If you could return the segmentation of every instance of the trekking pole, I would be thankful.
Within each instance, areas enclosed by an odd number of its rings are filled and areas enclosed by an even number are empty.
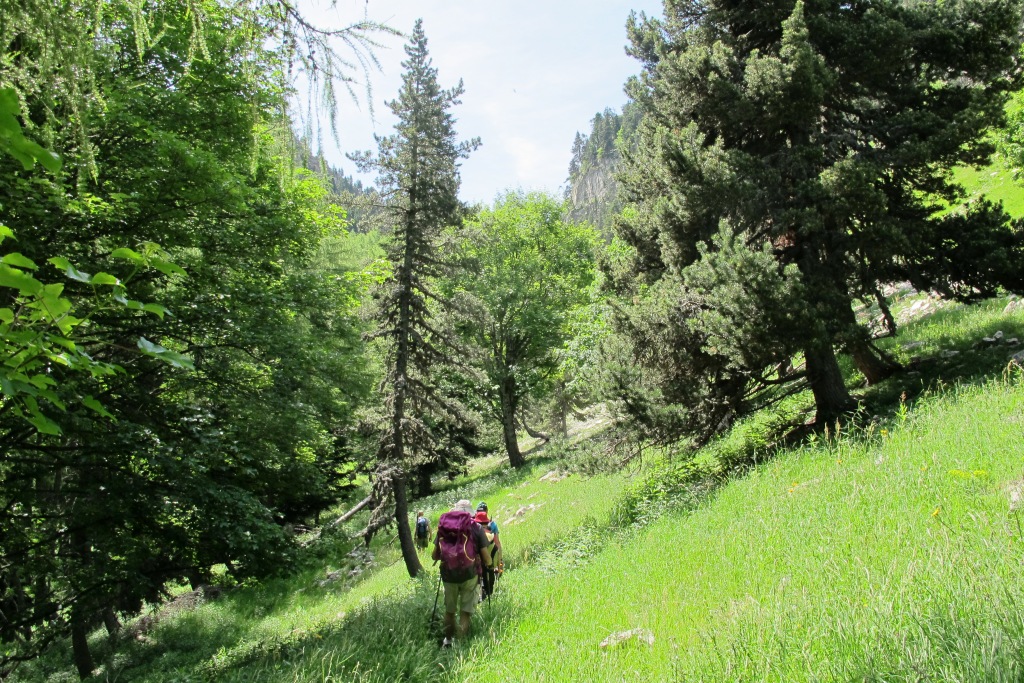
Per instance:
[[[441,584],[441,578],[439,573],[438,581],[436,590],[435,595],[435,600],[429,624],[428,625],[428,630],[432,628],[434,621],[436,617],[436,609],[438,602],[439,593]]]

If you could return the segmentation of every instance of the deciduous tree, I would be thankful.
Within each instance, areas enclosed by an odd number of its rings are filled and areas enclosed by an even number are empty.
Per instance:
[[[517,428],[524,400],[545,388],[550,389],[561,351],[567,342],[573,311],[588,301],[588,288],[594,277],[597,235],[590,225],[569,223],[564,220],[565,204],[541,193],[510,192],[499,198],[492,209],[485,209],[455,235],[457,257],[462,263],[461,275],[451,283],[452,296],[466,299],[462,305],[468,313],[458,327],[481,350],[483,371],[486,379],[483,394],[489,398],[502,425],[505,449],[513,468],[526,463],[518,447]]]

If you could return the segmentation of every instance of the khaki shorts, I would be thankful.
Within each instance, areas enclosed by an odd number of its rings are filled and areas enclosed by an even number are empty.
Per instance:
[[[460,611],[473,614],[478,600],[477,586],[478,582],[477,576],[462,583],[452,583],[444,582],[445,611],[450,614],[454,614]]]

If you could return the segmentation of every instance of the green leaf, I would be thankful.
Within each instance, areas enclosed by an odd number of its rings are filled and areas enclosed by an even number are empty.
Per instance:
[[[8,324],[12,323],[14,319],[14,315],[13,311],[9,308],[0,308],[0,322]]]
[[[187,273],[182,268],[171,262],[155,258],[150,261],[152,266],[161,272],[167,275],[174,275],[187,276]]]
[[[0,243],[7,238],[16,239],[16,238],[12,230],[6,225],[0,224]]]
[[[71,310],[72,306],[71,301],[64,297],[56,296],[49,292],[44,292],[41,296],[39,300],[38,306],[41,307],[50,318],[55,321]]]
[[[52,257],[47,261],[63,272],[70,278],[85,283],[89,283],[91,279],[91,275],[75,268],[73,264],[64,257]]]
[[[36,294],[42,289],[43,285],[32,276],[4,264],[0,264],[0,286],[14,288],[25,294]]]
[[[29,378],[29,381],[38,388],[44,389],[48,386],[52,386],[57,383],[49,376],[41,374],[37,374]]]
[[[53,173],[58,172],[61,166],[60,158],[24,136],[22,128],[17,118],[21,113],[17,95],[13,88],[2,88],[0,92],[0,151],[4,151],[22,163],[25,170],[30,170],[37,161]]]
[[[170,314],[170,311],[165,307],[159,304],[153,303],[148,303],[143,305],[143,310],[155,314],[162,320],[164,316]]]
[[[0,262],[9,265],[32,270],[37,270],[38,266],[30,259],[17,252],[13,252],[3,256]]]
[[[112,420],[116,420],[115,416],[105,409],[103,405],[96,399],[90,395],[88,395],[81,399],[83,404],[84,405],[102,416]]]
[[[174,367],[192,370],[194,367],[192,360],[188,356],[169,350],[142,337],[140,337],[137,343],[141,351],[147,355],[156,358],[173,366]]]
[[[168,350],[163,347],[150,341],[143,337],[140,337],[137,343],[139,348],[146,354],[155,355]]]
[[[135,251],[129,248],[123,248],[123,247],[114,250],[111,254],[111,258],[118,258],[123,259],[140,264],[144,262],[144,257]]]
[[[31,423],[40,433],[54,435],[60,435],[61,431],[58,425],[40,412],[33,411],[32,414],[26,417],[27,421]]]
[[[49,336],[48,339],[54,344],[62,347],[71,351],[75,351],[77,348],[76,344],[72,340],[59,336]]]
[[[94,274],[90,279],[90,283],[96,285],[117,285],[121,282],[114,276],[104,272]]]
[[[63,411],[66,411],[66,406],[62,400],[53,392],[47,389],[40,389],[37,393],[40,398],[44,398],[53,405]]]

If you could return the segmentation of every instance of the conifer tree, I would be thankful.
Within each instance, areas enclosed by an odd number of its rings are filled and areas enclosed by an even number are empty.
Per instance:
[[[377,138],[379,153],[375,159],[364,154],[355,159],[361,168],[376,170],[391,236],[387,251],[393,270],[378,292],[380,324],[374,336],[386,343],[387,355],[383,392],[386,415],[378,450],[374,495],[378,504],[367,529],[367,535],[391,521],[391,501],[405,563],[412,577],[421,569],[409,526],[406,493],[406,475],[412,460],[429,457],[436,443],[425,415],[451,412],[451,407],[435,389],[430,378],[430,368],[445,362],[447,354],[442,335],[432,326],[430,304],[435,298],[428,283],[440,273],[435,244],[443,229],[459,221],[463,210],[457,196],[460,183],[458,163],[480,144],[478,139],[458,143],[450,108],[458,103],[463,90],[461,79],[455,89],[441,90],[428,51],[421,20],[417,21],[405,52],[403,83],[398,98],[387,105],[398,119],[393,135]]]
[[[949,177],[953,165],[984,163],[991,150],[984,133],[1000,122],[1007,95],[1015,86],[1021,13],[1017,0],[885,1],[791,0],[739,3],[728,0],[665,0],[665,19],[631,18],[632,51],[645,69],[628,87],[644,114],[639,147],[622,179],[628,204],[617,231],[635,250],[630,273],[619,272],[618,286],[629,298],[619,321],[630,337],[618,393],[634,415],[665,428],[663,435],[714,431],[746,407],[759,388],[805,379],[814,395],[819,424],[830,422],[853,406],[835,354],[848,352],[869,382],[879,380],[899,367],[879,352],[852,310],[857,300],[885,303],[881,287],[902,280],[964,301],[993,294],[997,286],[1021,288],[1022,236],[998,207],[981,203],[949,213],[963,193]],[[647,372],[629,366],[639,360]]]

